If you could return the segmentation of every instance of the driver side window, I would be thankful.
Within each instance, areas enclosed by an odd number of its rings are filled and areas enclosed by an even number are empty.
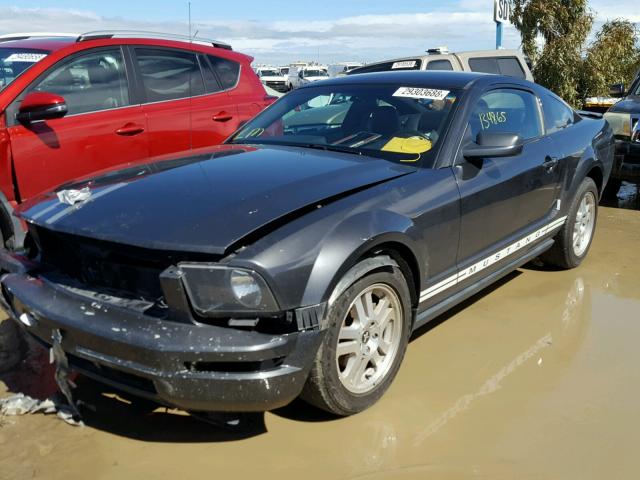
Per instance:
[[[520,135],[522,141],[542,136],[542,126],[537,99],[533,94],[522,90],[512,89],[499,89],[487,92],[478,100],[472,112],[469,122],[469,129],[472,140],[476,141],[478,134],[482,132],[499,133],[512,133]]]
[[[65,98],[69,115],[92,112],[126,106],[130,104],[123,57],[119,47],[118,49],[102,50],[78,57],[54,69],[43,79],[33,86],[30,91],[48,92],[60,95]]]

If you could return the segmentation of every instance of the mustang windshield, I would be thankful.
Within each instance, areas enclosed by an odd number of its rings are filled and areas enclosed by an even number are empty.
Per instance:
[[[398,162],[419,163],[430,167],[438,142],[449,122],[456,104],[457,93],[450,89],[397,85],[347,85],[307,87],[289,93],[260,115],[248,123],[230,139],[229,143],[287,145],[338,151],[378,157]]]
[[[49,51],[19,48],[0,48],[0,91],[9,84],[16,78],[34,64],[41,60],[48,55]]]

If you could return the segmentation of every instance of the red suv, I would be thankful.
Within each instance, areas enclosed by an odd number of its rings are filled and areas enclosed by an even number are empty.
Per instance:
[[[24,200],[72,179],[115,166],[220,143],[246,121],[273,101],[249,65],[253,58],[232,51],[230,46],[223,43],[160,35],[108,32],[94,32],[77,37],[61,36],[25,36],[0,39],[0,228],[4,245],[10,248],[21,246],[24,230],[12,214],[13,208]]]

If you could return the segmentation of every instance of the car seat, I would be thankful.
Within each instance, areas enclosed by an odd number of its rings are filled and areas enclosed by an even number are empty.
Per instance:
[[[380,134],[386,136],[390,136],[396,134],[400,129],[400,119],[395,107],[389,106],[377,106],[372,110],[368,123],[368,131]]]

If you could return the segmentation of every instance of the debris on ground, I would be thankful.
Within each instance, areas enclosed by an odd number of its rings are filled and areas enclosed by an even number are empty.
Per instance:
[[[47,414],[56,414],[62,420],[68,424],[75,426],[84,426],[83,421],[75,419],[74,412],[69,406],[55,397],[41,400],[20,393],[6,398],[0,399],[0,417],[7,416],[15,416],[38,413]]]

